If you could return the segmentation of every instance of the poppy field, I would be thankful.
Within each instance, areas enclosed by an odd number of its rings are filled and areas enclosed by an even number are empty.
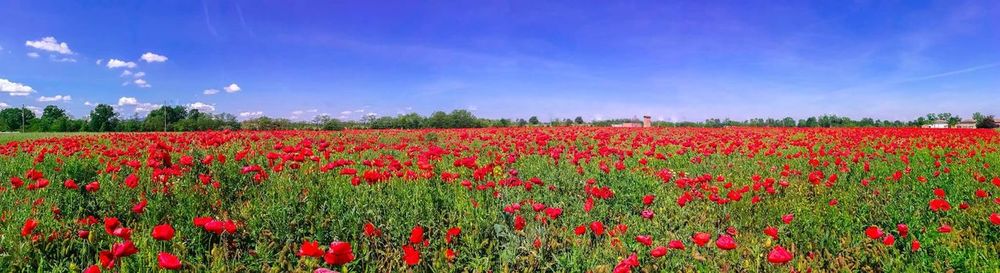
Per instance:
[[[172,133],[95,134],[13,141],[0,146],[0,266],[6,272],[412,272],[994,272],[1000,263],[1000,134],[989,130],[844,128],[838,129],[754,128],[635,128],[558,127],[550,128],[306,131],[231,131]]]

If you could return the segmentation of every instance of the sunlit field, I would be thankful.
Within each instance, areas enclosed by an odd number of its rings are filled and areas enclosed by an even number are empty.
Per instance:
[[[67,135],[0,134],[0,268],[13,272],[159,272],[167,269],[194,272],[629,272],[994,272],[1000,267],[1000,134],[992,130],[913,129],[635,128],[562,127],[436,130],[256,131]]]

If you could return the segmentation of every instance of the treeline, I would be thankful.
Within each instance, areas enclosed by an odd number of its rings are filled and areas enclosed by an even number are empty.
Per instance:
[[[434,128],[472,128],[528,126],[609,126],[622,123],[642,123],[637,119],[614,119],[586,122],[582,117],[559,119],[542,122],[535,116],[525,119],[489,119],[476,117],[472,112],[465,110],[439,111],[425,117],[416,113],[377,117],[370,116],[358,121],[343,121],[324,115],[318,116],[309,121],[298,121],[282,118],[260,117],[239,121],[236,116],[226,113],[212,114],[180,106],[163,106],[153,110],[144,116],[134,115],[128,118],[122,118],[111,105],[99,104],[85,118],[72,118],[65,110],[53,105],[46,106],[38,117],[30,108],[8,108],[0,110],[0,131],[51,132],[107,132],[111,131],[128,132],[157,131],[248,130],[341,130],[346,128],[355,129],[411,129]],[[952,126],[962,121],[959,116],[948,113],[931,113],[911,121],[883,120],[869,118],[855,119],[833,115],[810,117],[798,120],[788,117],[782,119],[758,118],[741,121],[726,119],[708,119],[702,122],[678,122],[654,121],[652,125],[658,127],[869,127],[915,127],[938,122]],[[979,128],[997,128],[994,116],[975,113],[972,118]]]
[[[707,119],[701,122],[683,121],[679,122],[657,121],[652,122],[653,127],[828,127],[917,127],[938,122],[946,123],[950,126],[954,126],[963,120],[959,116],[948,113],[935,114],[931,113],[911,121],[889,120],[884,120],[869,118],[855,119],[834,115],[825,115],[800,119],[788,117],[780,119],[770,118],[756,118],[742,121],[727,119]],[[975,113],[973,119],[979,128],[998,128],[994,116]],[[591,126],[610,126],[614,124],[629,123],[641,123],[642,121],[636,118],[629,119],[614,119],[590,122]]]

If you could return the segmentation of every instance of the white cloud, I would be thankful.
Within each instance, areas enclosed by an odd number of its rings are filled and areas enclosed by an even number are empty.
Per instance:
[[[140,104],[136,106],[134,112],[148,112],[161,107],[161,105],[156,104],[144,103],[140,103]]]
[[[136,105],[139,103],[137,99],[133,97],[120,97],[118,101],[118,106],[135,105]]]
[[[143,54],[140,58],[148,63],[159,62],[164,62],[168,60],[169,59],[165,56],[156,54],[151,52],[148,52]]]
[[[99,59],[95,62],[98,66],[102,65],[102,64],[104,60],[103,59]]]
[[[143,79],[138,79],[134,80],[134,82],[138,87],[143,88],[147,88],[152,87]]]
[[[45,97],[47,96],[42,96],[37,99],[38,102],[47,102],[64,101],[69,101],[72,99],[71,96],[67,95],[66,96],[60,95],[55,95],[57,96]]]
[[[110,69],[125,67],[128,68],[134,68],[138,65],[137,64],[133,62],[126,62],[121,60],[115,59],[109,59],[107,62],[106,67]]]
[[[89,101],[85,101],[84,104],[86,106],[95,106],[98,104]]]
[[[343,111],[339,113],[343,116],[344,116],[352,114],[352,111],[351,111],[347,110],[349,111]]]
[[[10,81],[6,79],[0,78],[0,92],[7,93],[12,96],[26,96],[36,91],[32,87],[22,84]]]
[[[215,111],[215,106],[213,105],[200,102],[193,102],[195,103],[188,104],[187,107],[192,109],[196,109],[203,112],[211,112]]]
[[[120,77],[124,77],[133,75],[133,73],[129,70],[127,69],[123,71],[120,75]]]
[[[146,75],[145,73],[140,71],[141,72],[138,72],[134,73],[133,77],[138,78],[144,77]]]
[[[228,93],[233,93],[241,91],[241,88],[235,83],[233,83],[228,86],[227,86],[223,89]]]
[[[304,114],[304,111],[300,110],[297,110],[292,112],[291,111],[292,115],[297,116]]]
[[[55,55],[49,55],[51,61],[58,62],[76,62],[76,59],[68,57],[58,57]]]
[[[212,95],[216,94],[220,92],[218,89],[207,89],[203,91],[204,96],[205,95]]]
[[[53,37],[45,37],[40,40],[36,41],[26,41],[24,45],[41,50],[60,53],[61,54],[73,54],[73,53],[65,42],[59,42]]]
[[[0,108],[7,108],[11,106],[5,103],[1,102],[0,103]]]
[[[118,101],[117,106],[121,107],[122,106],[134,106],[134,112],[148,112],[154,109],[161,107],[161,105],[142,102],[133,97],[121,97]]]
[[[263,114],[263,112],[259,111],[255,111],[253,112],[240,112],[239,115],[241,117],[247,118],[248,117],[253,117],[262,116]]]
[[[26,54],[28,57],[33,58],[37,58],[41,56],[38,53],[34,52],[30,52]]]
[[[33,112],[37,115],[39,115],[42,113],[42,109],[40,107],[32,106],[25,106],[25,108],[26,108]]]

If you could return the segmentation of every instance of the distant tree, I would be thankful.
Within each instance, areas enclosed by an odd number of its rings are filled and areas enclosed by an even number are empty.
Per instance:
[[[88,126],[90,131],[97,132],[116,131],[118,124],[118,115],[110,105],[104,104],[98,104],[90,113]]]
[[[787,127],[795,127],[796,123],[795,119],[794,119],[790,117],[784,117],[786,118],[782,119],[782,126]]]
[[[1000,127],[995,121],[995,119],[993,115],[988,115],[990,116],[984,116],[981,120],[981,121],[977,123],[977,128],[984,128],[991,129]]]
[[[317,124],[321,129],[326,130],[334,130],[336,131],[343,130],[345,126],[340,120],[332,118],[327,115],[320,115],[313,118],[313,123]]]
[[[160,108],[150,111],[144,121],[144,129],[147,131],[174,131],[178,130],[174,124],[186,119],[188,114],[187,110],[182,106],[161,106]]]
[[[416,113],[408,113],[410,114],[401,115],[397,117],[400,127],[406,129],[416,129],[424,127],[426,122],[425,118]]]
[[[986,117],[985,115],[979,112],[975,112],[974,114],[973,112],[972,118],[977,124],[984,120]]]
[[[435,111],[427,120],[426,127],[433,128],[447,128],[451,124],[449,115],[442,111]]]
[[[478,119],[469,111],[464,109],[457,109],[448,114],[448,118],[449,120],[447,128],[475,128],[482,127],[479,123]]]
[[[48,105],[43,109],[43,113],[41,118],[44,119],[54,120],[68,117],[65,110],[62,109],[57,106],[53,105]]]
[[[540,124],[540,122],[537,116],[531,116],[528,121],[528,123],[532,125],[536,125]]]
[[[30,110],[26,108],[7,108],[0,111],[0,130],[5,131],[17,131],[23,129],[28,129],[35,120],[35,114]]]
[[[575,123],[578,124],[583,124],[585,122],[583,118],[581,116],[577,116],[574,120]]]
[[[525,119],[521,118],[520,118],[516,120],[516,125],[520,127],[526,126],[528,123]]]

